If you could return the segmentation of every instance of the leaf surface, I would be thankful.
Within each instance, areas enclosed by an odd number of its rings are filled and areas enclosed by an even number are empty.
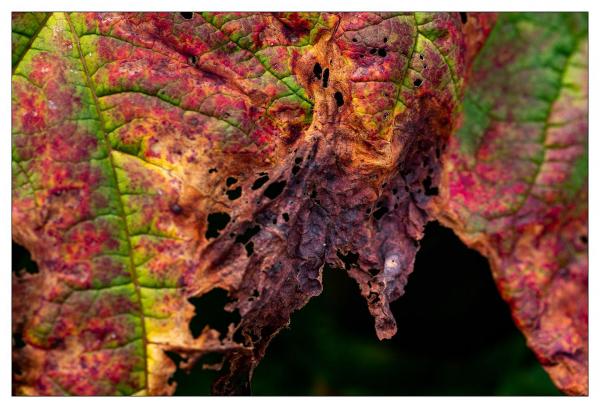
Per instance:
[[[516,322],[526,336],[528,343],[559,388],[570,394],[587,394],[588,369],[587,202],[588,67],[587,14],[564,14],[508,13],[501,15],[484,48],[476,59],[464,100],[462,123],[448,147],[440,189],[441,195],[434,205],[437,217],[456,232],[462,240],[488,257],[501,294],[511,307]]]
[[[403,294],[425,224],[434,214],[453,226],[467,243],[475,243],[465,225],[476,210],[486,211],[486,202],[473,200],[461,205],[461,179],[454,181],[472,157],[463,148],[463,140],[490,139],[486,126],[468,125],[473,103],[483,100],[520,127],[524,119],[510,101],[499,96],[506,86],[494,80],[507,72],[517,58],[508,51],[495,55],[486,40],[496,16],[471,12],[465,25],[458,13],[44,13],[13,15],[13,239],[30,250],[40,272],[13,277],[13,330],[22,334],[23,346],[13,348],[13,358],[19,369],[14,385],[18,394],[172,394],[176,386],[172,376],[177,367],[187,369],[216,353],[220,375],[212,390],[219,394],[249,393],[251,375],[274,335],[289,324],[291,314],[322,291],[321,274],[325,264],[346,269],[365,297],[379,338],[389,338],[398,330],[388,304]],[[510,92],[515,103],[540,98],[557,109],[552,118],[563,118],[559,104],[582,100],[574,86],[559,86],[551,72],[546,85]],[[556,66],[577,66],[582,41],[575,38],[579,22],[562,28],[568,35],[556,45],[558,35],[546,28],[548,46],[571,62]],[[569,206],[582,192],[581,175],[574,177],[572,195],[559,199],[550,196],[547,213],[564,223],[563,208],[581,223],[588,207]],[[477,94],[477,81],[468,91],[462,130],[451,139],[468,72],[481,47],[473,75],[485,86]],[[203,300],[226,291],[225,324],[211,320],[216,311],[202,306]],[[577,261],[556,290],[570,297],[569,289],[588,268]],[[512,136],[534,137],[520,129],[497,138],[500,162]],[[542,235],[562,250],[568,247],[559,232]],[[502,277],[510,258],[493,270],[504,292]],[[510,242],[506,231],[519,231],[503,227],[494,242]],[[545,219],[533,221],[537,228],[556,228]],[[505,43],[496,24],[493,34],[500,47]],[[510,179],[505,190],[494,188],[490,194],[503,194],[515,183]],[[193,330],[193,321],[207,322],[199,332]],[[492,231],[482,227],[479,237],[489,238]],[[530,267],[510,285],[533,273]],[[566,130],[560,141],[574,144]],[[580,70],[568,75],[578,85]],[[532,23],[520,29],[534,31],[539,26]],[[495,252],[481,249],[494,262]],[[442,172],[440,157],[448,157]],[[472,177],[485,176],[479,168]],[[532,259],[517,258],[519,265]],[[461,134],[473,127],[472,136]],[[515,179],[529,174],[515,172]]]

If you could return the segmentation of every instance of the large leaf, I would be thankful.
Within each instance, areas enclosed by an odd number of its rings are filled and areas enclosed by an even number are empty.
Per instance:
[[[225,394],[249,392],[249,379],[272,337],[289,323],[291,313],[321,291],[321,270],[326,263],[345,268],[357,282],[373,316],[378,337],[387,339],[397,331],[388,304],[402,295],[431,206],[472,244],[460,222],[472,213],[457,214],[446,164],[441,199],[433,204],[440,175],[440,159],[451,134],[469,68],[494,21],[493,14],[470,14],[466,25],[459,14],[201,13],[139,13],[133,14],[57,13],[13,16],[13,238],[31,251],[40,273],[14,277],[13,325],[23,338],[23,347],[14,347],[14,360],[20,371],[15,379],[17,394],[169,394],[176,388],[171,377],[177,365],[187,369],[210,353],[219,353],[221,374],[212,391]],[[231,301],[224,309],[232,319],[227,328],[210,323],[199,333],[189,330],[192,319],[211,320],[200,301],[223,288]],[[448,163],[461,161],[453,140]],[[561,26],[570,39],[577,27]],[[510,58],[494,65],[510,66]]]
[[[499,289],[511,307],[517,324],[525,334],[529,344],[560,389],[572,394],[586,394],[588,373],[587,198],[588,68],[587,16],[583,14],[519,14],[502,14],[476,61],[464,101],[462,125],[450,143],[444,167],[440,198],[435,204],[438,217],[457,232],[462,240],[488,257]]]

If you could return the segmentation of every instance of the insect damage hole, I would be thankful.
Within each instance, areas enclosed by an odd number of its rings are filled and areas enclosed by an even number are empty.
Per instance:
[[[165,353],[173,362],[177,368],[173,374],[168,378],[168,385],[177,384],[173,395],[178,396],[211,396],[211,387],[218,375],[217,367],[221,365],[223,361],[223,354],[215,352],[205,354],[196,361],[191,370],[182,368],[181,362],[187,363],[188,359],[173,351],[165,351]]]
[[[256,190],[262,187],[269,179],[268,175],[264,174],[262,176],[257,179],[256,179],[251,188],[252,190]]]
[[[38,264],[32,259],[31,254],[26,248],[18,244],[14,241],[12,241],[12,269],[16,274],[17,276],[21,276],[22,272],[25,272],[31,274],[35,274],[39,272]]]
[[[220,235],[220,231],[224,229],[230,221],[231,217],[226,213],[222,212],[210,213],[207,218],[208,226],[205,235],[206,239],[215,238]]]
[[[358,267],[359,254],[351,251],[347,252],[349,253],[344,254],[339,250],[337,250],[336,253],[337,257],[344,263],[345,270],[349,270],[353,267]]]
[[[459,12],[462,24],[466,24],[468,19],[468,14],[465,12]]]
[[[248,227],[243,233],[236,238],[235,242],[243,244],[246,250],[248,258],[252,255],[254,251],[254,243],[250,239],[261,231],[261,227],[258,225],[252,227]]]
[[[422,79],[418,78],[414,80],[413,83],[414,86],[417,87],[421,86],[422,82],[423,82]]]
[[[178,204],[176,203],[172,203],[169,208],[171,212],[175,215],[178,215],[182,213],[183,211],[182,207]]]
[[[318,63],[317,62],[314,66],[313,71],[314,74],[317,79],[321,80],[322,74],[322,68],[320,64]]]
[[[22,333],[13,333],[12,336],[12,344],[13,348],[17,349],[21,349],[25,347],[26,345],[25,341],[24,341]]]
[[[344,101],[343,96],[341,92],[337,91],[338,92],[335,92],[334,96],[337,106],[340,107],[344,104]]]
[[[225,311],[225,307],[230,301],[227,290],[216,288],[199,297],[193,297],[186,299],[195,307],[195,316],[190,320],[189,329],[194,338],[198,338],[206,326],[219,331],[221,339],[227,334],[228,327],[231,323],[236,324],[240,321],[240,316],[237,309],[232,312]]]
[[[281,180],[283,181],[276,181],[270,184],[265,190],[263,194],[268,198],[272,200],[274,199],[281,194],[286,184],[286,180]]]
[[[326,68],[324,72],[323,73],[323,88],[327,88],[328,87],[329,75],[329,68]]]
[[[423,182],[424,191],[426,196],[435,196],[439,194],[439,190],[437,186],[432,187],[432,180],[430,176],[427,176]]]
[[[389,210],[387,207],[383,206],[382,206],[372,213],[374,214],[373,215],[376,220],[380,220]]]
[[[188,20],[193,18],[193,12],[181,12],[180,14],[184,19]]]
[[[228,195],[228,199],[232,201],[237,199],[241,197],[242,193],[242,187],[240,186],[236,187],[238,188],[227,190],[226,193],[227,197]]]

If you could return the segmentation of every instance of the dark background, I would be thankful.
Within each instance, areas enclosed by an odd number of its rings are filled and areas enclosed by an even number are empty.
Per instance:
[[[307,306],[293,315],[290,327],[282,331],[271,343],[264,358],[255,371],[252,386],[252,395],[545,395],[561,395],[526,345],[525,338],[515,326],[508,307],[502,300],[495,286],[487,260],[477,252],[466,247],[450,230],[435,222],[429,224],[416,259],[414,271],[409,278],[405,295],[391,305],[398,325],[398,332],[392,340],[378,341],[371,316],[355,282],[340,270],[325,269],[323,279],[324,290],[320,297],[311,299]],[[175,379],[178,383],[177,395],[208,395],[214,374],[197,368],[189,375],[178,372]]]
[[[486,259],[473,250],[468,249],[451,231],[434,222],[428,225],[404,296],[391,305],[398,325],[398,332],[392,340],[378,341],[365,301],[360,296],[357,284],[341,270],[325,269],[323,279],[324,289],[322,295],[311,300],[307,306],[293,315],[290,328],[283,330],[272,342],[264,359],[255,370],[252,386],[252,395],[560,395],[558,391],[526,345],[525,339],[513,322],[508,307],[499,296]],[[217,374],[197,367],[189,375],[177,370],[173,379],[178,383],[176,395],[210,395],[210,384]],[[31,262],[25,249],[13,244],[13,270],[31,269]]]

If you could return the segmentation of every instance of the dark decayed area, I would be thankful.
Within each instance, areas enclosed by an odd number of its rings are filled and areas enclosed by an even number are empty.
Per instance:
[[[355,283],[341,270],[326,269],[324,273],[324,289],[322,295],[311,300],[307,306],[293,315],[290,328],[281,332],[272,342],[264,359],[255,371],[252,387],[252,395],[560,395],[525,343],[525,339],[513,323],[508,307],[499,296],[486,259],[463,244],[452,231],[434,222],[428,225],[404,296],[391,305],[399,327],[398,334],[390,341],[380,341],[376,338],[372,319]],[[179,383],[177,395],[208,395],[214,374],[197,368],[190,376],[177,372],[175,380]],[[221,300],[213,296],[213,307],[220,307],[228,300],[224,293]]]
[[[501,299],[494,284],[487,261],[475,251],[468,249],[451,231],[434,222],[428,225],[404,296],[391,305],[399,327],[398,333],[392,340],[380,341],[376,338],[371,317],[355,283],[341,270],[326,269],[324,273],[324,290],[321,296],[312,299],[306,307],[293,315],[290,328],[281,332],[273,341],[264,359],[255,371],[252,387],[253,395],[560,395],[527,346],[525,340],[512,321],[508,307]],[[178,384],[176,395],[208,395],[215,373],[198,367],[188,374],[178,371],[173,378]],[[220,297],[215,295],[202,305],[206,315],[218,317],[206,322],[200,319],[192,322],[192,330],[201,330],[207,323],[219,329],[218,316],[223,316],[225,327],[231,319],[222,313],[206,312],[208,306],[218,310],[228,300],[224,292]],[[26,250],[13,243],[13,270],[37,271]],[[208,358],[202,363],[215,363]]]

